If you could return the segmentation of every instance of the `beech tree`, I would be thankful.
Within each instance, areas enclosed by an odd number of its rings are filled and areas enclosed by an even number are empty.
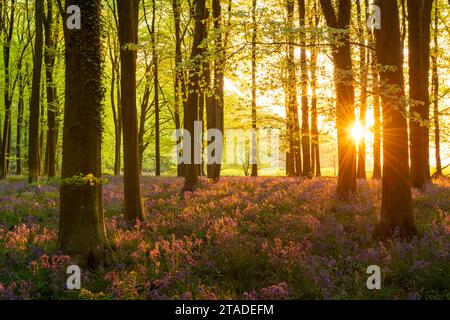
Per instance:
[[[65,49],[66,71],[63,143],[62,177],[63,181],[60,188],[60,200],[59,244],[62,251],[80,261],[79,263],[95,266],[103,262],[107,245],[102,198],[101,161],[102,109],[103,92],[102,81],[101,18],[100,20],[101,5],[99,0],[68,0],[65,4],[66,10],[69,5],[77,5],[83,13],[83,22],[80,30],[65,30]]]
[[[440,117],[439,110],[439,89],[440,87],[439,82],[438,61],[439,51],[440,49],[438,40],[439,20],[439,6],[436,2],[435,6],[434,15],[433,45],[434,43],[433,51],[431,55],[432,65],[432,81],[433,103],[434,132],[435,152],[436,170],[433,176],[436,177],[442,176],[441,149]]]
[[[140,169],[138,139],[137,111],[136,102],[136,64],[137,52],[136,54],[138,39],[137,26],[139,7],[139,1],[135,0],[131,1],[119,0],[118,5],[119,35],[121,66],[121,102],[123,125],[123,134],[124,172],[124,190],[125,216],[128,220],[133,221],[137,219],[143,219],[143,210],[140,187]]]
[[[186,100],[186,83],[183,70],[182,69],[183,58],[182,49],[182,44],[184,36],[184,33],[181,27],[181,0],[172,0],[172,9],[174,20],[175,51],[174,64],[175,62],[174,89],[174,114],[175,130],[181,130],[180,109],[185,106]],[[177,162],[177,176],[182,178],[183,174],[183,164]],[[181,136],[177,143],[178,146],[181,141]],[[180,153],[180,148],[178,148],[176,152]]]
[[[58,102],[56,86],[54,82],[54,74],[56,55],[58,40],[58,18],[55,21],[53,9],[53,0],[47,0],[47,13],[44,20],[45,42],[44,62],[45,62],[46,87],[47,109],[47,134],[44,171],[50,179],[56,176],[56,152],[58,137],[58,124],[56,118],[58,114]]]
[[[214,83],[212,92],[213,96],[209,99],[210,103],[207,104],[207,123],[208,129],[216,129],[223,133],[224,131],[224,81],[225,57],[225,47],[224,40],[222,35],[223,31],[223,24],[222,7],[219,0],[212,0],[212,13],[214,24]],[[221,172],[221,163],[215,163],[207,166],[208,178],[209,178],[215,181],[219,180]],[[253,84],[252,85],[252,127],[256,130],[256,91],[253,95]],[[252,70],[256,70],[256,44],[252,45]],[[257,166],[255,163],[252,167],[252,176],[257,176]],[[256,82],[256,76],[254,76],[254,71],[252,71],[252,83],[257,83]],[[255,17],[256,9],[252,9],[252,16]],[[256,42],[256,30],[254,28],[254,37]],[[255,8],[256,0],[253,0],[253,7]],[[223,142],[219,147],[223,148]],[[217,154],[212,155],[217,158]]]
[[[159,85],[158,62],[156,38],[156,1],[152,0],[152,11],[151,30],[150,34],[151,38],[152,56],[153,77],[154,89],[153,87],[154,95],[154,99],[155,125],[155,175],[160,177],[161,173],[161,159],[160,136],[160,120]]]
[[[284,86],[286,99],[286,117],[288,141],[288,148],[286,164],[286,172],[288,176],[301,176],[302,172],[301,143],[301,137],[299,123],[299,117],[297,97],[297,87],[295,57],[295,48],[294,44],[295,40],[295,36],[293,31],[294,25],[294,18],[295,0],[286,0],[285,4],[287,17],[286,24],[288,30],[287,39],[286,66],[287,72]]]
[[[257,4],[257,0],[252,0],[252,37],[251,52],[252,74],[252,86],[251,90],[252,98],[252,131],[252,149],[254,153],[257,149],[257,132],[256,134],[257,126],[257,85],[256,81],[257,67],[257,43],[256,45],[258,31],[256,17]],[[258,166],[256,161],[252,161],[252,166],[251,177],[258,177]],[[256,158],[254,154],[252,156]]]
[[[364,134],[359,140],[358,149],[357,174],[357,179],[366,179],[366,139],[365,135],[366,129],[367,97],[368,93],[367,91],[368,79],[367,60],[365,42],[366,42],[365,27],[367,19],[363,12],[367,11],[366,5],[363,9],[361,5],[361,0],[356,1],[358,30],[358,38],[361,45],[359,48],[359,54],[360,92],[359,122]]]
[[[310,177],[311,173],[311,158],[310,135],[309,116],[308,81],[308,76],[307,55],[305,45],[306,32],[304,30],[300,30],[300,57],[301,79],[301,99],[302,121],[302,166],[303,164],[302,173],[303,177]],[[298,0],[299,16],[299,24],[300,28],[306,28],[306,11],[305,0]]]
[[[317,47],[315,47],[317,39],[317,35],[314,35],[312,41],[313,47],[311,51],[310,65],[311,71],[311,92],[312,90],[311,99],[311,174],[317,177],[321,176],[320,154],[319,141],[318,114],[317,103],[318,103],[317,94],[317,74],[318,64],[317,66],[318,51],[319,51]],[[316,0],[314,0],[313,8],[314,16],[311,22],[311,27],[316,28],[318,27],[320,18],[319,12]]]
[[[122,113],[121,102],[120,79],[120,45],[117,38],[113,34],[118,32],[117,0],[113,0],[112,2],[107,2],[111,13],[111,18],[108,19],[110,32],[107,33],[108,53],[111,65],[110,96],[110,100],[114,126],[114,175],[119,176],[121,172],[121,163],[122,159],[121,155],[122,139]]]
[[[381,110],[380,105],[379,82],[379,75],[377,65],[377,61],[376,54],[372,52],[371,55],[371,72],[372,84],[371,86],[373,91],[372,96],[374,115],[374,133],[373,156],[373,170],[372,179],[381,179],[381,171],[382,173],[381,164]],[[375,40],[370,43],[374,45]],[[372,35],[372,39],[375,37]]]
[[[8,172],[8,165],[9,151],[8,145],[10,144],[11,134],[11,109],[13,92],[12,91],[12,86],[10,66],[11,44],[15,22],[15,13],[16,5],[15,0],[11,0],[10,5],[9,16],[7,10],[3,13],[4,17],[0,16],[6,22],[2,22],[1,27],[4,38],[2,39],[3,45],[4,78],[4,103],[5,107],[3,127],[3,133],[0,137],[0,179],[5,179]]]
[[[407,0],[408,19],[409,71],[409,87],[410,109],[411,118],[410,121],[410,144],[412,185],[418,188],[422,188],[426,182],[430,180],[429,147],[429,86],[430,52],[430,41],[431,17],[433,0]]]
[[[30,103],[29,127],[28,162],[28,179],[29,183],[37,182],[40,169],[40,142],[39,138],[40,114],[41,108],[40,97],[41,77],[43,53],[43,32],[44,10],[44,0],[35,0],[35,37],[33,63],[32,89]]]
[[[354,91],[353,76],[349,29],[351,14],[351,0],[341,0],[337,1],[337,11],[333,5],[333,1],[329,0],[320,0],[322,8],[326,21],[328,27],[343,30],[333,41],[333,51],[332,55],[334,64],[336,95],[336,119],[337,131],[338,153],[338,180],[336,192],[339,196],[344,197],[356,192],[356,149],[355,142],[351,135],[351,129],[355,123]]]
[[[194,147],[197,143],[194,130],[195,122],[199,120],[199,104],[201,87],[200,83],[201,79],[201,71],[202,57],[201,55],[203,51],[201,45],[206,36],[206,30],[205,19],[207,15],[206,12],[206,5],[205,0],[200,0],[194,2],[194,17],[195,23],[192,47],[191,55],[190,58],[193,65],[189,71],[188,92],[189,92],[186,105],[184,109],[184,129],[190,133],[190,139],[184,138],[184,150],[191,150],[189,163],[184,163],[184,170],[185,178],[184,191],[191,191],[195,189],[198,183],[199,169],[199,165],[194,163],[199,160],[201,155],[196,154],[196,148]],[[190,148],[186,147],[190,144]]]
[[[412,236],[417,232],[413,215],[410,176],[408,162],[408,135],[406,113],[403,68],[403,54],[400,31],[399,11],[396,0],[376,0],[375,4],[381,8],[381,29],[375,29],[377,61],[381,65],[380,76],[380,92],[382,103],[383,137],[383,164],[381,212],[377,228],[377,232],[380,237],[392,236],[397,230],[402,236]]]

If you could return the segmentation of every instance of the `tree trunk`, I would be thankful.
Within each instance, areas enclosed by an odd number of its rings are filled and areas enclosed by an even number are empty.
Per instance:
[[[356,193],[356,149],[355,142],[351,135],[351,129],[354,124],[355,119],[354,96],[354,91],[350,39],[349,32],[340,36],[340,45],[334,45],[333,59],[335,76],[336,96],[336,117],[337,131],[338,153],[338,180],[336,192],[338,196],[345,198],[352,193]],[[331,0],[320,0],[323,12],[325,16],[328,27],[338,29],[348,30],[351,16],[351,0],[339,0],[339,12],[337,17]]]
[[[56,119],[58,107],[56,93],[56,87],[53,79],[53,75],[55,63],[55,52],[58,38],[57,37],[56,26],[53,20],[53,2],[50,0],[47,3],[47,16],[44,23],[45,35],[45,55],[44,59],[46,68],[46,83],[47,105],[47,141],[46,164],[48,177],[51,178],[55,177],[56,173],[56,160],[57,134],[58,129]]]
[[[181,93],[181,86],[183,74],[181,70],[183,59],[181,47],[182,43],[181,30],[181,0],[172,0],[175,30],[175,65],[174,88],[174,106],[175,130],[181,130],[180,108],[185,102]],[[177,176],[182,178],[183,174],[183,164],[177,164]],[[181,137],[177,142],[177,145],[179,145],[181,141]],[[181,152],[178,149],[177,152]]]
[[[415,234],[416,230],[412,206],[412,199],[410,187],[410,179],[408,161],[408,140],[407,123],[405,115],[406,107],[403,101],[405,95],[404,90],[403,65],[403,55],[400,32],[399,13],[396,0],[376,0],[375,4],[381,8],[382,16],[381,25],[382,29],[375,30],[377,59],[378,63],[382,66],[390,66],[380,72],[381,88],[380,92],[383,106],[383,157],[382,200],[380,217],[376,233],[382,238],[390,236],[397,231],[403,236],[410,236]]]
[[[370,52],[370,63],[371,81],[373,106],[374,118],[374,133],[373,156],[373,172],[372,179],[381,179],[381,116],[380,103],[379,80],[379,76],[377,64],[378,64],[376,54],[375,52]],[[375,48],[375,36],[374,32],[370,30],[369,32],[370,46]]]
[[[202,59],[201,64],[200,85],[198,115],[198,120],[201,124],[200,149],[201,155],[201,159],[198,165],[198,170],[199,176],[204,176],[205,171],[204,168],[205,126],[205,113],[210,107],[212,99],[211,86],[211,77],[210,62],[206,59]],[[208,39],[209,24],[210,18],[210,12],[208,8],[206,8],[205,27],[205,33],[204,38]],[[208,54],[208,49],[209,43],[205,43],[202,48],[201,53],[202,56]]]
[[[257,25],[256,16],[257,0],[252,0],[252,41],[251,52],[252,74],[252,86],[251,90],[252,94],[252,143],[251,147],[253,151],[252,153],[253,157],[251,175],[253,177],[258,177],[258,166],[255,160],[257,160],[257,157],[255,153],[257,150],[257,98],[256,93],[257,87],[256,80],[257,66],[256,55]]]
[[[24,90],[25,86],[23,74],[19,74],[18,85],[19,94],[18,107],[17,117],[16,136],[16,175],[22,175],[22,129],[23,125],[24,103]]]
[[[115,149],[114,162],[114,176],[120,176],[121,172],[121,154],[122,132],[121,118],[120,98],[120,76],[117,71],[117,59],[116,62],[112,64],[112,69],[111,90],[110,94],[111,104],[113,112],[113,116],[115,132],[115,144],[114,151]],[[119,83],[116,91],[116,81],[119,81]],[[117,101],[116,98],[116,94],[117,92]],[[117,102],[117,108],[116,105],[116,100]]]
[[[302,173],[301,145],[297,96],[297,88],[294,46],[295,36],[293,31],[294,23],[293,21],[294,17],[294,0],[286,0],[287,18],[287,28],[289,29],[287,37],[288,38],[287,53],[287,79],[286,90],[287,96],[288,114],[287,118],[289,131],[289,143],[290,171],[287,175],[294,176],[300,176]]]
[[[44,8],[43,0],[35,0],[35,40],[33,62],[33,70],[32,87],[30,107],[29,134],[28,161],[28,166],[29,170],[28,179],[29,183],[37,182],[40,168],[40,157],[39,159],[40,152],[39,137],[40,115],[40,99],[41,79],[43,48],[43,30]]]
[[[430,39],[431,17],[433,0],[407,0],[408,19],[409,67],[409,87],[410,109],[411,118],[410,121],[410,134],[411,170],[412,186],[418,188],[422,188],[426,182],[430,180],[429,149],[429,79],[430,57]]]
[[[184,165],[185,173],[185,178],[184,191],[193,191],[196,187],[198,183],[199,167],[195,162],[200,160],[200,150],[196,150],[195,146],[199,137],[195,137],[194,127],[199,115],[199,101],[201,88],[200,83],[200,76],[202,61],[202,50],[201,45],[205,37],[206,31],[205,21],[206,15],[206,7],[205,0],[195,1],[195,24],[191,55],[191,60],[195,63],[189,73],[189,93],[187,103],[184,109],[184,129],[190,133],[190,139],[184,139],[184,150],[190,149],[190,161]],[[190,148],[186,147],[190,144]]]
[[[308,73],[307,58],[305,46],[306,42],[305,40],[306,34],[302,29],[300,32],[300,43],[301,47],[300,52],[301,80],[301,98],[302,120],[302,160],[303,166],[302,175],[305,177],[311,177],[311,155],[309,119],[308,90]],[[298,0],[299,12],[299,22],[300,28],[306,27],[305,18],[306,20],[306,15],[305,0]]]
[[[140,165],[139,165],[141,174],[143,170],[143,165],[144,153],[148,146],[150,142],[144,142],[146,130],[146,123],[148,119],[148,114],[150,110],[150,99],[152,83],[152,78],[150,75],[152,71],[152,65],[153,65],[152,61],[149,63],[147,63],[147,53],[145,53],[146,68],[145,73],[145,81],[144,92],[142,96],[142,99],[140,107],[139,125],[138,134],[139,156]]]
[[[152,0],[152,12],[151,35],[152,57],[153,72],[154,90],[154,97],[155,119],[155,176],[161,176],[160,151],[160,117],[159,94],[159,88],[158,65],[158,61],[156,43],[156,31],[155,27],[156,17],[156,4],[155,0]]]
[[[208,129],[218,129],[223,135],[224,129],[224,125],[223,121],[224,117],[224,80],[225,56],[225,45],[226,41],[224,43],[222,36],[223,29],[222,28],[222,8],[219,0],[213,0],[212,5],[212,13],[214,24],[214,77],[213,94],[207,101],[207,121]],[[207,170],[208,178],[214,181],[218,181],[220,178],[221,165],[222,159],[218,159],[218,163],[212,163],[207,166]],[[217,159],[216,153],[211,155]],[[218,148],[224,148],[221,144]],[[226,33],[225,37],[226,40],[227,35]],[[208,141],[210,144],[212,141]],[[206,81],[208,84],[209,80]]]
[[[143,210],[140,187],[140,169],[138,141],[137,111],[136,102],[136,59],[137,57],[136,46],[138,42],[136,26],[135,22],[138,16],[139,7],[136,5],[137,1],[118,1],[119,34],[121,65],[121,101],[123,125],[123,134],[124,172],[124,189],[125,217],[130,221],[134,221],[137,219],[143,219]]]
[[[359,122],[361,127],[363,131],[363,136],[360,138],[358,146],[358,154],[357,179],[366,179],[366,121],[367,99],[367,89],[368,77],[367,66],[366,49],[363,45],[359,47],[360,58],[360,62],[359,66],[360,72],[360,105]],[[365,31],[364,33],[367,18],[362,14],[361,9],[361,5],[360,0],[356,1],[357,10],[358,32],[358,36],[360,44],[365,44],[366,42]],[[364,11],[368,10],[366,7]]]
[[[433,100],[434,110],[433,108],[434,124],[435,151],[436,171],[434,176],[442,176],[442,168],[440,152],[440,137],[439,96],[439,78],[438,67],[439,45],[438,41],[439,13],[439,8],[438,4],[435,4],[434,27],[434,51],[431,56],[432,60],[432,82]]]
[[[41,79],[41,85],[40,108],[40,116],[39,139],[39,155],[38,153],[39,169],[38,176],[47,174],[46,167],[45,167],[47,155],[46,143],[45,145],[44,141],[44,133],[47,131],[43,129],[46,125],[45,113],[46,109],[45,103],[42,102],[45,100],[45,95],[46,87],[45,83]]]
[[[108,40],[109,56],[111,63],[111,72],[110,95],[110,99],[113,116],[115,141],[114,144],[114,176],[120,176],[121,172],[121,154],[122,132],[122,118],[120,104],[121,104],[120,89],[120,77],[119,56],[117,42],[116,38],[108,34]],[[116,15],[116,2],[114,2],[112,10],[115,18]],[[112,32],[117,32],[118,25],[116,25],[116,29],[111,29]]]
[[[3,51],[4,73],[4,102],[5,108],[3,128],[3,139],[1,139],[0,160],[0,179],[5,179],[8,173],[8,163],[7,159],[9,158],[8,149],[8,144],[10,143],[11,111],[12,98],[11,85],[10,59],[11,51],[11,42],[14,28],[15,10],[15,0],[11,0],[10,7],[9,23],[6,30],[4,30],[5,34],[3,41]],[[7,11],[3,14],[7,15]],[[5,28],[7,26],[1,26]]]
[[[314,47],[311,52],[311,88],[312,92],[311,103],[311,138],[312,136],[311,145],[311,174],[317,177],[321,176],[320,156],[319,143],[318,117],[317,104],[317,58],[318,50]],[[319,14],[317,8],[317,4],[314,0],[314,22],[313,27],[317,28],[319,24]],[[316,40],[315,38],[312,43],[315,44]]]
[[[60,189],[61,202],[60,207],[60,218],[59,241],[62,252],[78,258],[81,263],[96,266],[102,263],[107,242],[104,220],[102,197],[101,168],[102,105],[103,91],[101,80],[102,76],[101,23],[101,8],[99,0],[71,0],[66,2],[66,8],[70,5],[78,5],[83,13],[83,21],[87,21],[79,31],[65,30],[65,54],[66,60],[65,109],[64,118],[62,174],[63,182]],[[72,182],[70,181],[80,174],[86,178]]]

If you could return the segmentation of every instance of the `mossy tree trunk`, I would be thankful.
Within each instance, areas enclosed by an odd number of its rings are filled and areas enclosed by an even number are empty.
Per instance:
[[[102,76],[101,23],[101,6],[99,0],[68,0],[65,5],[78,5],[83,13],[83,22],[80,30],[65,30],[65,39],[66,79],[65,90],[66,94],[64,116],[62,174],[63,182],[60,189],[61,204],[60,209],[59,244],[63,252],[76,258],[83,264],[94,266],[101,264],[104,259],[104,252],[107,245],[102,198],[101,169],[102,104],[103,97]],[[80,174],[88,179],[73,179]]]

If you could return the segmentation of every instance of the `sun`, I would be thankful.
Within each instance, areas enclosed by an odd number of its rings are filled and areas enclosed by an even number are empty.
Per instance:
[[[357,142],[361,141],[365,136],[365,131],[364,129],[359,122],[355,122],[354,126],[351,129],[351,134],[354,140]]]

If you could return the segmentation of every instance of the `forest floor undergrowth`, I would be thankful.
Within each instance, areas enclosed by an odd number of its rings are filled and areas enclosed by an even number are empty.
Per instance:
[[[57,248],[59,196],[58,185],[51,183],[29,187],[24,179],[17,178],[0,184],[0,299],[450,299],[450,178],[437,179],[423,191],[413,190],[414,211],[420,236],[407,241],[396,238],[385,242],[376,241],[373,236],[380,205],[381,190],[379,181],[358,181],[358,195],[344,203],[333,198],[336,178],[299,179],[278,177],[268,178],[224,177],[217,185],[202,179],[198,191],[181,196],[183,179],[145,177],[141,180],[146,219],[130,230],[122,217],[123,187],[121,178],[107,177],[109,181],[102,189],[110,250],[104,269],[95,271],[82,269],[81,290],[68,290],[66,267],[71,264],[70,258],[61,254]],[[366,285],[369,265],[378,265],[381,270],[381,290],[369,290]]]

